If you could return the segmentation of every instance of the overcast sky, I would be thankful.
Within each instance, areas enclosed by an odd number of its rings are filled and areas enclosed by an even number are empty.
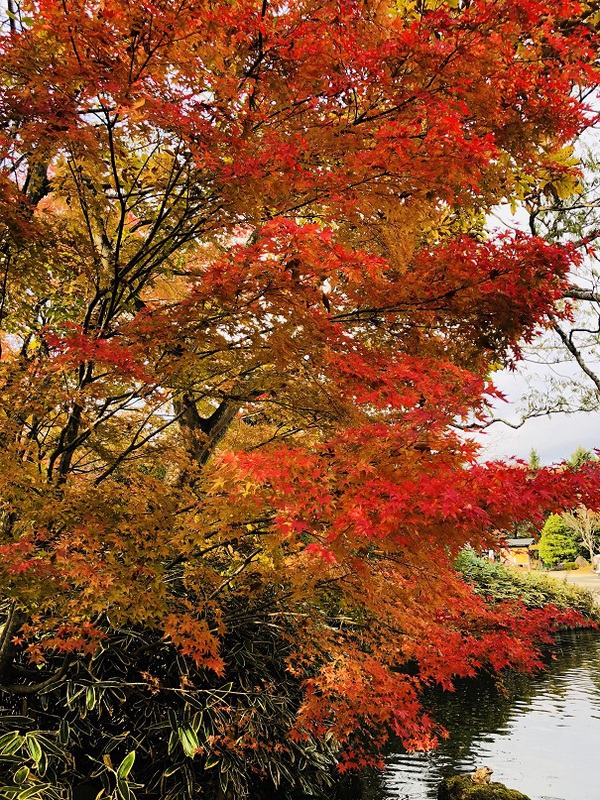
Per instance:
[[[559,413],[548,416],[529,419],[521,428],[515,430],[501,423],[497,423],[488,428],[486,433],[476,438],[484,447],[482,460],[515,457],[528,460],[532,448],[536,450],[542,464],[550,464],[567,459],[578,446],[591,451],[600,447],[600,412],[581,412],[571,414]],[[575,363],[548,366],[525,363],[515,372],[502,371],[494,376],[496,386],[505,394],[508,403],[498,403],[495,408],[495,416],[517,423],[523,418],[518,409],[523,405],[522,399],[532,388],[541,390],[546,379],[553,375],[581,383],[588,380]],[[496,208],[494,214],[488,218],[488,225],[491,231],[516,230],[528,231],[528,217],[521,208],[512,214],[508,206]],[[586,143],[600,151],[600,134],[596,131],[587,136]],[[600,362],[589,363],[597,372],[600,368]]]
[[[515,457],[528,460],[532,447],[537,451],[542,464],[549,464],[563,460],[571,455],[576,448],[580,446],[589,450],[600,449],[600,412],[582,412],[573,414],[556,413],[550,416],[528,419],[520,429],[515,430],[501,423],[497,423],[488,428],[485,433],[477,437],[483,446],[482,458],[486,460],[490,459]],[[519,419],[518,407],[520,399],[527,390],[527,383],[520,375],[503,372],[496,376],[496,384],[505,394],[510,402],[496,405],[496,415],[516,423]]]

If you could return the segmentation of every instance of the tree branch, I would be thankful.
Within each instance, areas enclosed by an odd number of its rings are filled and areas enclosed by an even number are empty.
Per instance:
[[[573,299],[592,302],[600,302],[600,293],[573,285],[572,285],[567,288],[562,296],[568,299]]]
[[[26,620],[26,615],[17,608],[16,601],[12,601],[8,612],[6,621],[1,629],[0,638],[0,686],[4,684],[4,680],[10,671],[11,664],[15,650],[13,642],[14,636]]]
[[[36,694],[61,679],[66,673],[70,662],[67,655],[61,667],[47,679],[41,682],[34,684],[9,684],[1,685],[0,688],[5,691],[14,694],[25,696]]]
[[[592,381],[595,385],[597,390],[600,391],[600,377],[589,368],[584,359],[581,353],[572,341],[572,337],[565,333],[558,323],[555,323],[553,328],[558,335],[565,346],[582,370]]]
[[[239,399],[225,398],[209,418],[200,417],[196,404],[191,394],[187,392],[182,395],[181,399],[174,399],[173,405],[186,439],[189,452],[192,457],[200,466],[204,466],[227,431],[231,423],[236,416],[242,404]]]

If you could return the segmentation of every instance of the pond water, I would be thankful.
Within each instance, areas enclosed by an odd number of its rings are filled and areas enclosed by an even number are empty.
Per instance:
[[[407,754],[399,751],[389,753],[387,770],[383,775],[368,781],[362,796],[371,800],[430,800],[436,797],[437,784],[446,775],[472,771],[479,766],[489,766],[495,771],[492,778],[524,793],[534,800],[598,800],[600,796],[600,635],[579,633],[562,639],[546,672],[532,676],[510,676],[501,687],[494,680],[480,678],[461,685],[455,693],[434,697],[431,702],[435,717],[450,731],[451,738],[441,744],[438,750],[428,754]]]

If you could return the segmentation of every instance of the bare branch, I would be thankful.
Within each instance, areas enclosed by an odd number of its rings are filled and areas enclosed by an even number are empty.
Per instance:
[[[600,293],[573,285],[572,285],[567,288],[563,294],[564,298],[593,302],[600,302]]]
[[[571,336],[567,335],[557,322],[553,327],[556,332],[567,349],[571,354],[584,373],[592,380],[598,391],[600,391],[600,377],[594,372],[590,368],[586,363],[580,351],[573,342]]]

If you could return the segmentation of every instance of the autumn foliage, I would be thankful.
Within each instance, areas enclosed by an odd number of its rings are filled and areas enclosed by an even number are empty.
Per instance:
[[[556,625],[581,623],[576,613],[485,602],[455,573],[452,562],[465,543],[484,548],[515,521],[541,521],[546,510],[600,502],[597,468],[539,470],[533,475],[524,464],[482,463],[462,428],[486,415],[494,368],[519,360],[519,344],[570,312],[560,301],[569,272],[577,269],[577,252],[522,234],[488,238],[484,215],[493,205],[576,185],[569,143],[591,120],[582,97],[596,81],[596,8],[588,2],[538,0],[366,0],[277,2],[208,0],[28,0],[10,5],[0,45],[0,260],[2,351],[0,366],[0,582],[4,625],[0,637],[0,690],[12,724],[5,720],[11,759],[29,759],[27,773],[1,772],[4,783],[57,796],[84,782],[124,800],[136,786],[143,798],[192,797],[202,787],[232,798],[263,785],[314,789],[337,764],[342,771],[375,763],[390,731],[412,749],[430,746],[440,732],[419,706],[419,689],[489,668],[530,668],[539,663],[536,647]]]

